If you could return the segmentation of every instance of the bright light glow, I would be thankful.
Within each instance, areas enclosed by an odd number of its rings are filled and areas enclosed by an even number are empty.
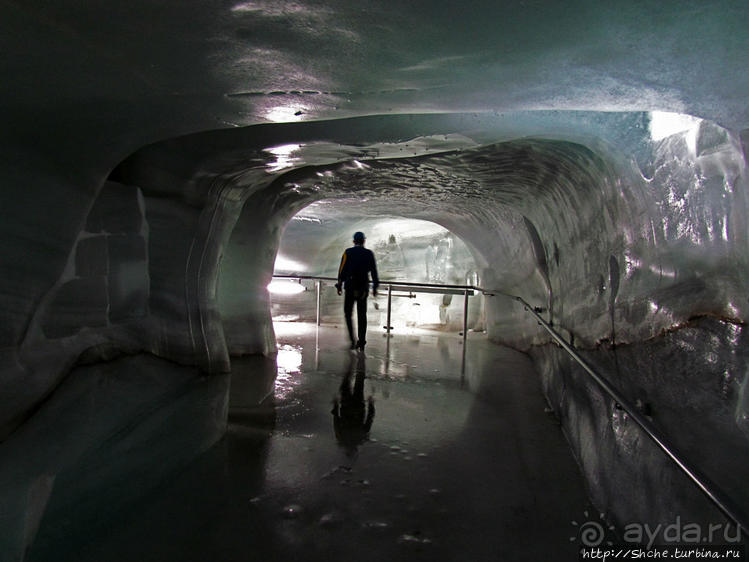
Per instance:
[[[398,238],[405,237],[411,238],[447,234],[448,232],[445,228],[435,223],[416,219],[391,218],[379,220],[368,229],[368,245],[372,247],[379,242],[386,242],[391,234]]]
[[[293,155],[302,147],[298,144],[289,144],[270,148],[264,150],[264,152],[268,152],[276,157],[276,163],[269,163],[268,167],[269,171],[276,171],[291,167],[301,162],[300,158],[294,158]]]
[[[302,356],[301,349],[290,345],[283,345],[279,347],[277,357],[277,367],[285,373],[290,374],[299,373],[302,362]]]
[[[296,2],[286,2],[280,3],[269,0],[259,1],[247,1],[237,4],[230,9],[235,13],[249,13],[262,15],[272,17],[287,16],[299,14],[309,17],[315,13],[311,9]],[[319,7],[316,12],[320,12]]]
[[[321,219],[314,217],[310,217],[298,215],[292,217],[292,221],[307,222],[318,224],[322,224],[322,223]]]
[[[289,345],[281,345],[278,349],[276,361],[277,365],[277,374],[275,384],[275,397],[282,399],[291,394],[300,381],[298,376],[301,372],[302,358],[301,348]]]
[[[625,255],[625,268],[626,276],[630,277],[635,271],[639,270],[642,266],[641,260],[637,258],[630,255]]]
[[[442,300],[441,295],[435,299],[433,295],[429,295],[433,298],[429,298],[419,297],[419,307],[412,307],[414,319],[416,325],[427,324],[431,324],[438,325],[442,323],[440,315],[441,306],[437,303],[437,299]],[[415,313],[417,309],[419,313]]]
[[[671,278],[676,278],[677,272],[674,270],[653,264],[651,264],[648,269],[654,274],[660,276]]]
[[[275,8],[269,2],[261,2],[247,1],[236,5],[231,8],[231,12],[239,12],[252,13],[261,12],[270,15],[276,16],[284,14],[284,10],[286,10],[290,13],[296,12],[301,10],[285,6],[283,9]]]
[[[274,268],[274,274],[287,273],[297,273],[308,270],[306,266],[300,262],[293,260],[282,255],[278,254],[275,261]]]
[[[729,313],[732,317],[737,318],[739,317],[739,312],[738,308],[732,303],[730,301],[727,305],[727,309]],[[732,339],[732,343],[736,343],[733,341]]]
[[[291,107],[287,106],[277,106],[270,109],[265,113],[265,116],[269,121],[278,123],[285,122],[294,122],[302,120],[303,109],[298,106]]]
[[[658,141],[675,134],[687,131],[696,133],[698,127],[702,120],[701,119],[690,115],[667,112],[654,111],[650,113],[650,132],[652,140]]]
[[[263,9],[254,2],[245,2],[236,5],[231,8],[231,12],[254,12],[261,11]]]
[[[284,295],[291,295],[298,294],[306,290],[302,284],[292,280],[274,280],[266,287],[271,294]]]
[[[729,323],[728,326],[729,336],[729,340],[732,345],[738,345],[740,340],[742,329],[739,325],[733,323]],[[738,309],[731,303],[729,303],[729,309],[732,314],[736,317],[738,317]],[[745,380],[749,380],[747,376]]]

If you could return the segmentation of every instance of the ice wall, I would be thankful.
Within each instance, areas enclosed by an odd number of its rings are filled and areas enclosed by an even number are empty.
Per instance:
[[[34,416],[2,444],[0,469],[0,492],[3,508],[0,512],[0,551],[5,561],[74,559],[96,533],[106,533],[110,514],[136,508],[144,496],[220,439],[226,429],[229,375],[207,376],[195,367],[184,367],[148,354],[140,354],[76,367],[60,385],[52,397],[39,407]]]
[[[219,309],[229,352],[234,355],[257,354],[273,354],[277,350],[271,321],[270,304],[266,287],[271,281],[276,254],[283,228],[300,206],[295,197],[279,195],[277,189],[272,186],[267,190],[251,195],[244,205],[244,209],[239,218],[223,253],[217,290]]]
[[[744,326],[724,319],[708,316],[693,319],[680,328],[643,342],[591,350],[579,349],[583,356],[624,393],[668,437],[670,445],[702,473],[718,485],[737,511],[746,515],[749,499],[745,485],[749,458],[745,385],[747,380],[746,333]],[[687,478],[638,427],[620,406],[608,398],[564,352],[554,345],[534,348],[531,353],[540,371],[545,394],[558,415],[586,478],[594,505],[622,530],[629,522],[649,523],[653,529],[659,524],[673,524],[677,517],[706,526],[722,522],[724,517]]]

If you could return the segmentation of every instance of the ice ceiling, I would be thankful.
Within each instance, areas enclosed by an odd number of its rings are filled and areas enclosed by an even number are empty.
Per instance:
[[[108,2],[4,3],[2,17],[5,72],[13,77],[1,88],[6,99],[18,107],[40,106],[42,120],[65,119],[73,109],[90,115],[116,101],[120,107],[119,118],[151,118],[150,140],[193,130],[264,122],[282,122],[381,113],[547,109],[618,111],[661,110],[699,115],[735,129],[746,128],[749,115],[744,101],[749,82],[743,57],[747,50],[745,2],[665,1],[654,5],[633,2],[605,5],[591,0],[569,4],[536,0],[472,3],[469,9],[457,9],[451,2],[379,2],[362,6],[344,2],[141,2]],[[114,114],[98,123],[115,126],[120,121]]]

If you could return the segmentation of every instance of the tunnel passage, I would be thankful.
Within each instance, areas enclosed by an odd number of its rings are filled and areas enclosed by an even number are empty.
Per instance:
[[[105,359],[119,350],[143,350],[214,373],[230,370],[232,355],[274,353],[275,342],[266,290],[284,225],[303,207],[317,200],[365,200],[373,214],[393,214],[436,222],[462,238],[477,261],[479,283],[486,288],[519,295],[542,310],[567,339],[606,362],[619,384],[648,405],[659,398],[661,411],[672,412],[657,419],[677,431],[687,422],[703,426],[691,449],[743,451],[746,447],[745,364],[739,351],[747,302],[743,289],[746,270],[745,160],[734,136],[705,120],[655,141],[645,113],[599,114],[570,112],[526,113],[500,116],[380,116],[339,121],[253,127],[193,135],[144,147],[113,170],[105,192],[138,193],[141,230],[127,233],[143,238],[144,251],[112,254],[110,278],[119,279],[118,264],[125,260],[130,291],[137,314],[111,316],[123,299],[110,292],[92,307],[93,298],[69,298],[70,277],[63,276],[46,298],[27,334],[26,348],[44,345],[71,363],[85,350],[87,362]],[[656,517],[669,509],[644,500],[656,489],[666,489],[673,506],[686,484],[671,483],[671,469],[644,444],[623,438],[613,403],[600,396],[547,343],[535,322],[514,301],[492,296],[486,307],[486,328],[490,339],[532,352],[541,371],[548,399],[557,410],[598,505],[619,517]],[[658,391],[678,384],[680,375],[652,365],[642,375],[618,363],[626,344],[632,357],[645,341],[677,331],[693,317],[704,321],[684,326],[695,331],[699,346],[676,337],[653,353],[664,361],[681,346],[704,357],[733,357],[726,367],[717,359],[706,374],[689,383],[710,398],[685,406],[679,393]],[[43,314],[47,306],[66,308],[75,317],[78,306],[93,308],[91,324],[73,333]],[[4,415],[14,420],[56,386],[65,364]],[[81,255],[116,243],[116,229],[87,230],[85,240],[98,233],[108,240],[79,243]],[[632,483],[632,473],[644,481],[630,502],[621,502],[619,489]],[[98,275],[93,259],[81,265],[82,277]],[[731,487],[739,495],[740,469],[731,471]],[[241,287],[220,275],[229,266]],[[702,509],[691,496],[685,512]]]
[[[387,322],[387,281],[449,285],[477,285],[478,271],[474,257],[463,241],[453,233],[434,223],[394,216],[375,216],[366,203],[344,200],[322,200],[308,206],[294,216],[284,229],[274,267],[274,275],[300,275],[336,278],[343,250],[351,245],[354,231],[363,231],[366,237],[365,245],[374,252],[381,282],[380,297],[369,309],[369,324],[378,333]],[[418,328],[462,332],[464,299],[460,291],[444,294],[398,290],[396,285],[396,295],[390,299],[390,322],[397,334],[407,328]],[[275,280],[269,287],[273,320],[315,322],[318,318],[316,286],[313,280],[287,281]],[[341,301],[330,281],[321,283],[319,318],[322,323],[337,324],[341,319]],[[483,296],[477,293],[469,299],[467,329],[484,331]]]
[[[649,337],[697,313],[690,304],[683,301],[684,293],[696,290],[704,313],[732,316],[725,303],[714,301],[704,284],[703,277],[727,267],[736,272],[728,247],[708,257],[688,253],[689,267],[667,279],[663,274],[664,261],[681,259],[669,251],[654,251],[653,247],[668,242],[668,236],[679,236],[677,229],[666,233],[655,230],[654,202],[645,197],[635,179],[617,176],[613,164],[582,145],[555,140],[525,139],[475,149],[399,159],[362,160],[289,172],[270,186],[278,199],[306,202],[323,198],[361,197],[373,214],[387,214],[394,203],[407,216],[436,222],[457,233],[472,249],[481,268],[482,286],[518,295],[551,311],[551,318],[588,345],[617,336],[622,343]],[[512,304],[493,301],[502,313],[489,313],[489,336],[522,347],[533,341],[531,334],[524,337],[518,327],[524,316],[512,313]],[[658,314],[652,316],[642,305],[645,291],[658,290]],[[629,303],[618,318],[613,321],[616,301]],[[628,283],[621,282],[618,263],[626,264]],[[739,280],[735,273],[724,280],[737,291]],[[502,335],[501,324],[509,315],[508,337]],[[284,221],[273,227],[276,240]],[[679,217],[685,224],[700,217]],[[685,241],[681,238],[674,243],[682,247]],[[255,198],[248,206],[255,209]],[[676,228],[690,228],[688,223]]]
[[[464,239],[479,264],[479,282],[484,287],[518,295],[546,310],[550,320],[577,345],[589,347],[615,341],[618,346],[649,340],[697,315],[736,323],[743,317],[744,302],[740,297],[745,260],[739,250],[746,238],[743,199],[744,161],[732,138],[710,123],[693,121],[691,127],[655,141],[642,116],[619,116],[612,130],[569,134],[573,142],[559,133],[481,145],[464,135],[427,135],[406,141],[343,147],[328,143],[281,140],[263,152],[265,167],[279,176],[257,188],[255,170],[236,170],[231,181],[244,187],[247,196],[223,254],[239,268],[237,278],[256,289],[230,294],[233,319],[223,318],[229,354],[268,352],[274,348],[266,291],[283,227],[297,211],[314,200],[364,199],[372,214],[389,214],[396,205],[400,216],[429,220],[446,227]],[[667,489],[672,497],[685,496],[684,512],[703,512],[701,499],[682,492],[689,485],[675,477],[666,462],[644,444],[632,451],[611,433],[616,415],[600,410],[596,391],[567,373],[575,370],[550,353],[533,351],[543,370],[547,393],[558,411],[599,505],[624,519],[626,510],[642,518],[663,516],[662,507],[645,500],[653,489]],[[532,351],[545,342],[537,327],[513,301],[494,298],[487,302],[486,326],[490,339]],[[734,450],[744,450],[741,397],[738,387],[745,379],[738,371],[729,385],[736,390],[703,402],[719,401],[718,411],[700,411],[715,420],[713,429],[702,432],[704,438],[684,445],[692,452],[707,443],[731,443]],[[657,389],[674,383],[642,378],[616,362],[608,366],[644,405],[660,395],[660,408],[679,409],[677,396]],[[645,469],[642,486],[624,510],[616,491]],[[689,412],[661,417],[660,421],[677,434],[687,419],[693,424],[698,418]],[[739,471],[716,471],[717,479],[736,491]],[[617,467],[616,457],[628,449],[628,461]],[[559,391],[567,384],[582,394]],[[636,353],[637,346],[620,353]]]
[[[625,272],[614,299],[620,303],[617,339],[624,342],[650,337],[698,312],[740,319],[745,299],[734,298],[744,257],[734,246],[745,242],[745,213],[741,189],[743,158],[726,132],[704,121],[696,129],[653,142],[647,113],[523,112],[503,115],[485,114],[394,116],[267,126],[196,134],[144,147],[117,167],[109,178],[115,184],[137,187],[144,198],[143,222],[150,230],[148,245],[149,313],[136,330],[127,330],[141,347],[179,361],[198,364],[211,372],[229,369],[215,297],[218,259],[231,251],[232,229],[255,229],[259,242],[252,250],[258,267],[247,273],[268,277],[281,228],[295,212],[313,200],[347,196],[382,200],[383,208],[397,201],[410,216],[432,220],[452,230],[472,246],[483,270],[482,283],[493,290],[519,288],[521,294],[562,320],[565,328],[589,345],[612,334],[611,256]],[[50,290],[26,333],[25,348],[49,347],[49,353],[58,353],[37,327],[49,300],[56,299],[65,276]],[[66,337],[66,359],[90,347],[93,339],[123,341],[122,329],[109,336],[99,329]],[[509,319],[513,339],[527,345],[536,331],[533,322],[518,332],[516,323],[525,317],[495,300],[500,314],[489,314],[497,324]],[[262,306],[256,312],[260,320],[244,345],[243,352],[266,352],[273,348]],[[271,220],[237,225],[242,208],[254,207]],[[719,291],[711,291],[704,280],[719,271]],[[697,292],[697,311],[682,295]],[[502,340],[500,325],[490,325],[489,333]],[[265,287],[268,279],[250,280],[250,285]],[[690,196],[695,204],[674,204]],[[699,251],[701,243],[712,247],[710,252]]]
[[[531,220],[521,213],[532,216],[545,206],[542,202],[547,195],[553,200],[547,204],[561,203],[566,213],[578,213],[574,193],[566,199],[565,192],[574,182],[581,181],[592,190],[598,189],[595,178],[607,183],[604,165],[581,147],[556,141],[519,141],[475,150],[408,159],[358,161],[289,172],[277,180],[266,191],[250,196],[229,241],[225,257],[233,269],[245,267],[244,271],[231,273],[231,280],[241,279],[244,287],[251,286],[258,274],[258,258],[267,266],[257,283],[259,291],[270,281],[268,267],[274,257],[282,229],[292,212],[314,200],[357,198],[365,200],[368,213],[373,216],[392,214],[395,204],[400,215],[436,222],[464,239],[479,265],[482,282],[490,288],[503,290],[522,286],[523,294],[549,307],[553,297],[548,295],[548,274],[537,277],[537,266],[541,259],[539,245],[533,243],[534,230]],[[250,314],[242,313],[244,325],[239,329],[227,327],[227,338],[252,337],[248,326],[261,317],[267,326],[267,303],[258,304],[255,291],[223,291],[224,309],[236,316],[244,305],[234,299],[244,299],[247,307],[261,307]],[[499,170],[484,172],[487,177],[504,177],[502,167],[515,171],[512,162],[526,161],[527,170],[517,172],[521,178],[527,171],[532,178],[525,183],[512,177],[506,178],[506,190],[476,178],[483,162],[499,166]],[[589,160],[599,177],[582,172],[573,180],[566,179],[564,165],[573,174],[581,170],[575,157]],[[530,183],[546,180],[547,193],[534,193],[540,204],[524,203]],[[230,353],[239,354],[257,351],[257,343],[247,342],[230,346]],[[582,221],[596,221],[595,213],[570,223],[581,230],[591,228]],[[264,216],[278,216],[275,220],[260,223],[257,219],[259,208]],[[489,335],[502,340],[498,329],[490,323]],[[259,242],[258,228],[265,232],[269,242]],[[575,242],[561,237],[559,243],[568,245]],[[517,325],[513,325],[511,337],[517,338]],[[254,245],[256,251],[250,255],[246,250]],[[606,229],[602,222],[597,228]]]

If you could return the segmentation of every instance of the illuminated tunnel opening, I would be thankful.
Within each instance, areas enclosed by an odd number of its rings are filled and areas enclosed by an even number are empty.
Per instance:
[[[478,284],[478,267],[469,249],[461,239],[443,227],[428,221],[395,216],[373,216],[367,212],[366,202],[334,200],[316,202],[299,211],[285,227],[274,266],[274,275],[297,275],[336,278],[342,251],[351,245],[354,231],[363,231],[367,237],[365,246],[374,252],[381,282],[389,281],[461,286]],[[463,297],[450,294],[399,292],[396,285],[397,296],[391,298],[391,324],[395,334],[404,333],[406,328],[459,331],[463,329]],[[294,280],[284,281],[279,279],[269,285],[273,322],[292,321],[315,322],[317,318],[316,286],[314,280]],[[320,306],[320,322],[341,324],[341,299],[336,293],[332,281],[322,283]],[[387,285],[383,284],[377,299],[370,298],[368,324],[376,335],[382,332],[387,320]],[[468,329],[482,331],[484,326],[482,296],[476,295],[470,299]]]

